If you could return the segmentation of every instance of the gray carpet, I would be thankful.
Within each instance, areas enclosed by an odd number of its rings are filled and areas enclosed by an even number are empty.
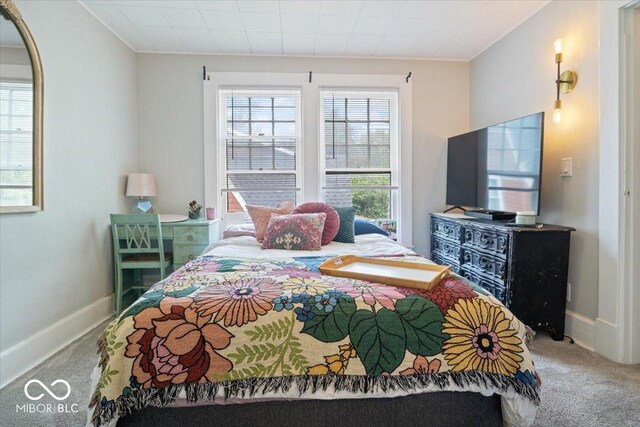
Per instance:
[[[624,365],[616,364],[594,353],[567,342],[555,342],[541,332],[535,339],[532,345],[536,366],[543,380],[542,405],[539,410],[535,426],[585,427],[590,426],[640,426],[640,365]],[[100,331],[105,327],[105,323],[59,352],[0,391],[0,426],[84,426],[86,418],[86,408],[89,384],[89,376],[96,363],[95,344]],[[76,413],[50,414],[44,413],[16,413],[16,406],[29,402],[25,397],[23,388],[26,382],[35,378],[47,385],[59,378],[67,380],[71,386],[71,394],[66,401],[67,406],[78,403],[80,411]],[[41,402],[53,402],[51,398],[46,395]],[[34,384],[32,394],[41,393]]]

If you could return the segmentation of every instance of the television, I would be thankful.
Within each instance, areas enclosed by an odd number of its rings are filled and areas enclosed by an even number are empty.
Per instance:
[[[541,185],[544,111],[453,137],[448,139],[446,204],[456,207],[477,209],[464,209],[466,215],[492,219],[511,219],[516,211],[532,211],[539,215]]]

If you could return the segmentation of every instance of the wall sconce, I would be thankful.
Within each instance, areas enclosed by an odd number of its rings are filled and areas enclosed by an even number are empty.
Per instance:
[[[558,124],[561,120],[562,116],[561,107],[562,109],[562,102],[560,99],[560,93],[565,94],[571,92],[577,84],[578,77],[576,72],[572,70],[567,70],[561,73],[560,69],[560,65],[562,62],[562,39],[558,39],[554,42],[555,52],[555,61],[557,65],[557,77],[555,82],[556,86],[556,99],[554,103],[553,121]]]

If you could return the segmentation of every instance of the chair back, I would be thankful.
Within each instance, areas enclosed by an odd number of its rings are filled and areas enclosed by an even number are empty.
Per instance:
[[[114,248],[121,262],[123,255],[148,253],[153,254],[158,254],[160,261],[164,256],[164,251],[162,235],[162,231],[158,214],[110,214]]]

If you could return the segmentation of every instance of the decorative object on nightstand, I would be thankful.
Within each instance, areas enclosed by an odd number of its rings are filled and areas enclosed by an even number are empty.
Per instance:
[[[156,197],[156,185],[154,175],[143,173],[132,173],[128,175],[126,194],[127,197],[134,197],[131,206],[131,213],[138,214],[146,214],[153,213],[153,207],[151,202],[148,197]]]
[[[554,340],[562,340],[564,335],[570,237],[573,228],[544,224],[521,226],[503,221],[474,219],[458,214],[439,214],[431,213],[431,260],[440,265],[451,265],[454,272],[482,287],[512,311],[515,316],[530,327],[550,332]]]
[[[194,200],[189,203],[189,207],[188,211],[189,215],[189,219],[191,219],[195,220],[200,218],[200,212],[202,208],[203,207],[199,204],[198,204],[196,200]]]
[[[214,207],[207,207],[206,210],[206,219],[209,220],[214,220],[216,217],[216,208]]]

